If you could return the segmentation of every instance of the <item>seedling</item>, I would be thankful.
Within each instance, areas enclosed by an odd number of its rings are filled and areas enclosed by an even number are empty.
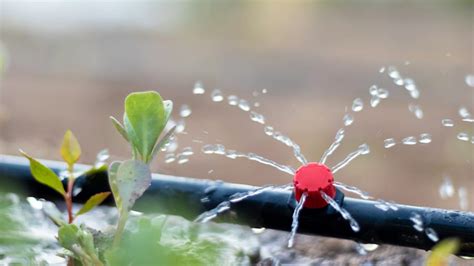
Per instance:
[[[110,192],[105,192],[99,193],[89,198],[80,210],[74,214],[72,209],[73,203],[73,191],[76,174],[74,171],[74,166],[81,156],[81,148],[78,141],[72,132],[69,130],[65,132],[60,151],[61,155],[67,166],[67,185],[66,190],[64,187],[60,177],[55,172],[48,168],[40,162],[21,150],[20,153],[30,161],[30,169],[33,176],[38,182],[47,186],[58,192],[58,193],[62,195],[65,201],[68,215],[68,223],[71,224],[77,216],[84,214],[88,212],[100,204],[109,196]]]
[[[169,139],[174,131],[174,126],[159,142],[158,140],[164,129],[169,119],[173,106],[171,101],[164,101],[158,93],[153,91],[134,93],[130,94],[125,100],[125,111],[123,117],[123,125],[115,118],[111,117],[112,122],[118,131],[131,146],[132,154],[132,159],[121,162],[116,161],[111,164],[108,171],[109,182],[119,213],[119,217],[116,234],[114,240],[114,246],[118,245],[122,236],[129,213],[135,202],[145,191],[151,185],[151,173],[148,165]]]
[[[174,127],[170,129],[166,135],[159,140],[159,137],[165,128],[172,110],[172,101],[163,101],[158,92],[150,91],[130,94],[125,100],[125,110],[123,118],[123,125],[116,119],[111,117],[113,124],[119,132],[131,146],[132,159],[121,162],[117,161],[112,163],[108,170],[109,182],[119,213],[117,228],[113,241],[113,247],[117,248],[123,233],[129,212],[137,199],[141,197],[151,182],[151,174],[149,164],[159,151],[166,143],[174,132]],[[69,129],[64,136],[60,151],[61,155],[67,166],[67,184],[65,189],[60,177],[53,171],[20,149],[21,154],[29,160],[32,175],[37,181],[51,188],[63,196],[67,209],[68,219],[67,223],[56,217],[51,217],[56,224],[60,225],[58,236],[59,243],[68,251],[67,255],[84,265],[103,265],[99,257],[99,252],[94,246],[93,234],[83,226],[79,227],[73,224],[75,217],[88,212],[100,204],[109,196],[110,192],[102,192],[91,197],[80,210],[73,214],[73,191],[75,179],[78,174],[74,172],[74,166],[81,156],[81,148],[79,142]]]

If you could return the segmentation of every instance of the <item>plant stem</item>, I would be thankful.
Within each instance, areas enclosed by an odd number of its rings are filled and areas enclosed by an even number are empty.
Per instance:
[[[123,211],[125,212],[121,212],[119,218],[116,232],[114,238],[113,243],[113,247],[118,247],[119,244],[122,237],[123,232],[125,228],[125,226],[128,216],[128,211]]]
[[[67,189],[67,193],[65,196],[66,205],[68,214],[68,222],[69,224],[73,223],[74,217],[73,218],[72,207],[72,195],[73,187],[75,179],[73,171],[73,167],[71,164],[68,168],[69,175]]]

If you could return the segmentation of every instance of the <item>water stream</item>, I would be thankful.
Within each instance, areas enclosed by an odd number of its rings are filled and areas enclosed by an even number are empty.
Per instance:
[[[294,210],[292,218],[291,230],[288,242],[288,248],[292,248],[294,244],[294,240],[296,235],[299,223],[299,217],[300,213],[303,208],[304,204],[306,201],[308,195],[307,193],[303,193],[299,201]]]
[[[295,157],[301,165],[307,165],[308,161],[301,151],[301,147],[286,135],[275,130],[273,126],[267,125],[266,117],[259,112],[252,110],[252,106],[257,107],[261,104],[257,102],[253,105],[248,101],[235,95],[228,95],[226,104],[237,107],[243,112],[248,113],[251,121],[262,125],[264,134],[291,148]],[[413,102],[408,103],[408,110],[418,119],[424,119],[423,109],[417,102],[420,96],[420,91],[412,78],[402,76],[395,66],[381,67],[379,73],[386,73],[396,86],[404,87]],[[225,156],[231,159],[244,158],[268,165],[278,170],[291,175],[295,175],[295,169],[291,166],[281,164],[253,153],[244,153],[233,150],[227,150],[222,144],[207,144],[202,147],[202,152],[206,154],[215,154]],[[293,190],[292,183],[282,186],[269,185],[250,191],[233,195],[213,209],[202,214],[195,220],[198,222],[208,222],[220,214],[230,209],[232,204],[274,189]],[[340,146],[345,136],[345,128],[354,124],[354,114],[364,110],[364,101],[360,98],[355,98],[352,102],[350,112],[346,112],[342,120],[344,127],[338,130],[331,145],[323,153],[318,163],[325,164],[328,159]],[[384,211],[397,211],[398,207],[396,203],[375,198],[359,188],[335,181],[334,186],[345,191],[352,193],[365,200],[375,200],[374,207]],[[432,137],[430,133],[423,133],[418,136],[406,136],[398,141],[394,138],[386,138],[383,142],[383,147],[387,149],[394,147],[398,143],[405,145],[428,144],[432,142]],[[333,174],[337,173],[358,157],[370,153],[369,145],[364,143],[331,168]],[[352,230],[356,232],[360,231],[360,226],[351,214],[325,193],[320,191],[323,198],[330,206],[340,213],[343,218],[348,221]],[[307,194],[303,194],[294,211],[288,243],[288,247],[292,247],[297,232],[299,215],[308,196]],[[375,108],[384,100],[388,98],[390,94],[387,89],[374,85],[369,88],[370,107]],[[425,228],[418,214],[413,214],[412,219],[414,230],[424,232],[432,240],[436,242],[438,238],[436,232],[431,228]],[[474,122],[473,117],[467,108],[461,107],[458,112],[463,122]],[[458,191],[458,197],[464,208],[467,208],[467,190],[461,186]],[[226,98],[221,91],[216,89],[211,94],[212,102],[221,102]],[[467,132],[460,132],[457,136],[458,140],[474,143],[474,136],[470,136]],[[441,125],[445,128],[454,127],[454,120],[446,118],[441,120]],[[204,90],[201,85],[194,88],[194,94],[203,94]],[[261,93],[254,91],[252,96],[256,97],[267,92],[265,89]],[[447,193],[452,197],[455,191]]]

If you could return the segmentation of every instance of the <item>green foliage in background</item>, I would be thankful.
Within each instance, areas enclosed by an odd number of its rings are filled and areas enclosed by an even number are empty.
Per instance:
[[[48,229],[53,226],[51,222],[46,219],[39,219],[38,213],[29,206],[20,200],[16,194],[8,193],[4,194],[0,192],[0,265],[48,265],[45,260],[46,254],[55,255],[59,249],[53,234],[48,235]],[[52,204],[45,202],[45,205]]]
[[[119,248],[106,253],[107,265],[221,265],[226,264],[237,265],[250,265],[253,258],[259,257],[258,241],[247,230],[236,228],[231,228],[227,225],[207,224],[200,224],[192,223],[182,218],[177,217],[160,215],[152,218],[146,217],[140,217],[131,221],[130,230],[125,234]],[[246,241],[240,241],[242,236]]]
[[[433,247],[433,248],[426,261],[426,266],[449,266],[449,257],[454,254],[457,253],[460,247],[460,240],[455,238],[449,238],[441,241]]]

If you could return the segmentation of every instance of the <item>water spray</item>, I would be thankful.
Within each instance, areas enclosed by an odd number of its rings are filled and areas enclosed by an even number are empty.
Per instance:
[[[317,235],[354,240],[361,243],[388,244],[430,250],[436,243],[427,232],[415,230],[412,225],[415,213],[418,221],[422,221],[424,228],[436,231],[439,240],[454,237],[459,238],[462,244],[458,256],[474,256],[474,213],[403,205],[397,205],[398,211],[383,211],[375,207],[377,202],[346,197],[337,187],[333,199],[327,206],[320,208],[302,208],[300,214],[298,232],[304,234]],[[252,186],[215,181],[154,174],[152,184],[145,194],[137,203],[136,211],[158,211],[165,214],[179,215],[192,220],[203,212],[211,210],[235,194],[246,194],[259,189]],[[252,227],[291,231],[294,211],[297,205],[295,193],[283,188],[268,189],[258,195],[233,203],[232,210],[217,217],[214,221],[221,222],[244,224]],[[16,186],[24,190],[25,195],[53,200],[59,199],[55,192],[44,186],[38,186],[30,173],[28,162],[23,158],[12,156],[0,155],[0,187]],[[109,190],[107,173],[104,169],[92,171],[76,180],[77,189],[82,189],[75,198],[79,202],[83,202],[96,193],[102,191]],[[313,188],[313,180],[307,178],[328,167],[320,165],[307,164],[301,174],[296,174],[300,188],[304,183],[309,193]],[[333,206],[341,206],[357,220],[360,230],[356,231],[347,226],[347,222]],[[53,161],[41,161],[46,165],[58,173],[65,169],[66,165]],[[310,207],[322,202],[317,196],[307,201]],[[91,167],[84,165],[78,165],[78,170],[85,170]],[[331,189],[322,190],[325,196]],[[207,201],[200,201],[205,197]],[[327,181],[326,185],[332,183]],[[306,178],[306,173],[310,173]]]

